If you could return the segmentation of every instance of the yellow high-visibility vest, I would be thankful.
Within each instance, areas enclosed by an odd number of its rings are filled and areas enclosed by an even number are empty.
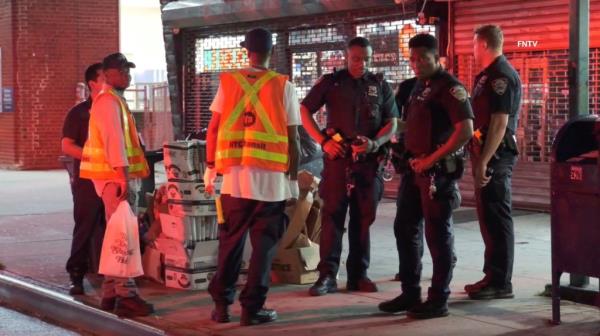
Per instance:
[[[282,172],[287,171],[289,158],[288,149],[287,116],[283,100],[287,77],[271,70],[261,71],[240,70],[221,74],[221,88],[224,94],[224,101],[221,113],[221,122],[218,130],[215,166],[220,173],[225,173],[229,167],[242,165]]]
[[[97,102],[104,96],[109,96],[118,102],[120,110],[121,121],[128,163],[128,175],[132,178],[143,178],[149,176],[149,168],[139,141],[137,130],[132,115],[127,106],[126,102],[112,88],[99,93],[95,100]],[[107,180],[119,178],[116,172],[109,164],[104,151],[104,147],[95,116],[92,112],[90,115],[88,137],[83,149],[82,158],[80,168],[80,177],[90,179]]]

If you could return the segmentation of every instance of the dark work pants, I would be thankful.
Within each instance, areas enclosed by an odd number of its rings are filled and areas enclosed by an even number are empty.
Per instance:
[[[488,165],[494,170],[492,177],[488,185],[476,191],[477,210],[481,232],[485,246],[483,271],[490,280],[490,284],[501,287],[511,285],[514,256],[514,232],[512,216],[511,185],[512,171],[517,158],[512,152],[500,150],[497,154],[497,158],[493,158]]]
[[[346,168],[352,164],[347,160],[334,160],[324,159],[324,168],[319,189],[320,196],[323,200],[322,215],[322,230],[320,244],[320,261],[318,268],[321,277],[328,275],[334,277],[338,272],[342,249],[342,241],[347,210],[349,209],[348,237],[349,245],[349,254],[347,260],[347,281],[355,281],[366,276],[370,261],[370,226],[375,221],[377,206],[383,194],[383,182],[377,171],[379,163],[372,161],[353,164],[355,186],[349,198],[347,194]]]
[[[452,225],[452,211],[460,205],[460,197],[456,181],[439,175],[436,179],[437,191],[432,200],[429,195],[430,177],[426,176],[416,176],[412,173],[406,173],[403,178],[399,188],[397,203],[397,211],[394,224],[394,231],[397,241],[397,246],[400,258],[400,277],[403,293],[415,293],[420,292],[420,284],[422,269],[423,237],[423,221],[425,225],[425,237],[433,260],[433,274],[431,286],[428,292],[429,299],[444,301],[449,297],[450,291],[449,287],[456,259],[454,248],[454,237]]]
[[[73,213],[75,225],[74,225],[70,256],[66,264],[66,269],[73,279],[81,279],[88,272],[96,273],[98,268],[104,233],[106,225],[105,220],[105,212],[102,200],[97,194],[91,180],[81,179],[74,177],[72,185],[74,208]]]
[[[285,201],[277,202],[268,202],[232,197],[228,195],[221,195],[221,203],[226,223],[219,225],[219,246],[217,270],[209,285],[209,291],[216,305],[229,305],[233,303],[235,294],[235,285],[240,271],[245,241],[249,232],[252,246],[252,252],[249,266],[247,282],[239,297],[242,307],[248,311],[255,312],[263,307],[269,287],[271,264],[276,252],[277,244],[285,229],[284,224],[284,213]]]

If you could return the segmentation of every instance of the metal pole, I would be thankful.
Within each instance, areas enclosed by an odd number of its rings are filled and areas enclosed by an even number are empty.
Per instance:
[[[589,114],[589,99],[588,95],[589,81],[589,0],[569,0],[569,22],[570,26],[569,33],[569,115],[570,119]]]

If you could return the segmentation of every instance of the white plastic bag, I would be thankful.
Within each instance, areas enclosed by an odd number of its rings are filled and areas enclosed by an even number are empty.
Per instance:
[[[139,230],[137,218],[126,201],[122,201],[118,206],[108,222],[106,228],[100,260],[99,273],[109,276],[129,278],[139,276],[143,274],[142,260],[139,242]]]

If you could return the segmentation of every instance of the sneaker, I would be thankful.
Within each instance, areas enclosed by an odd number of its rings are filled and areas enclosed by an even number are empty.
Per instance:
[[[466,293],[474,292],[488,285],[489,283],[489,279],[486,277],[485,277],[480,280],[474,283],[468,284],[464,286],[464,289]]]
[[[217,304],[211,312],[211,320],[218,323],[226,323],[231,321],[231,318],[228,305],[225,305]]]
[[[416,319],[428,319],[448,316],[448,306],[446,300],[432,300],[428,299],[428,300],[408,310],[407,315],[408,317]]]
[[[246,309],[242,309],[242,314],[240,320],[240,325],[247,326],[261,324],[275,321],[278,316],[276,310],[262,308],[255,312],[250,312]]]
[[[111,297],[109,298],[102,298],[100,305],[100,308],[105,311],[113,311],[115,306],[116,298],[117,297]]]
[[[312,296],[320,296],[324,295],[328,293],[332,293],[337,292],[337,282],[333,277],[329,276],[325,276],[319,278],[311,288],[310,286],[309,293]]]
[[[488,286],[483,287],[476,291],[468,293],[469,298],[475,300],[479,300],[502,299],[506,299],[515,298],[512,290],[512,285],[508,285],[503,287],[499,287],[491,285],[486,285]]]
[[[346,289],[349,291],[372,292],[376,292],[379,290],[378,289],[375,283],[367,277],[365,276],[357,281],[353,281],[349,280],[347,283]]]
[[[126,317],[147,316],[154,313],[154,309],[153,305],[148,303],[136,295],[132,297],[117,297],[115,303],[114,312],[117,316],[122,317]]]
[[[388,313],[395,313],[399,312],[406,311],[422,303],[421,297],[420,293],[412,295],[407,293],[403,293],[392,300],[385,301],[379,304],[378,307],[380,311]]]

